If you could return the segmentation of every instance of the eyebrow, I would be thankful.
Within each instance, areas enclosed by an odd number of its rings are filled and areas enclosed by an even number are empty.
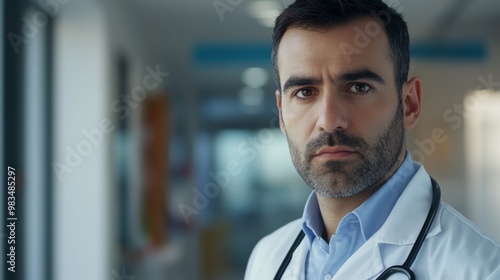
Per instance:
[[[286,93],[290,88],[299,86],[314,85],[319,85],[323,82],[322,81],[318,79],[308,77],[292,76],[285,82],[285,83],[283,87],[283,92]]]
[[[356,70],[340,74],[337,78],[338,81],[352,81],[359,80],[363,79],[370,80],[377,82],[381,84],[385,84],[385,80],[379,75],[372,71],[368,69],[359,69],[361,70]]]

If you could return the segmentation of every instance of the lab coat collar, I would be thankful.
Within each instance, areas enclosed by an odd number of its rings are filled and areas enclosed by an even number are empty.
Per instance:
[[[424,167],[421,165],[417,172],[408,185],[396,203],[388,218],[378,232],[373,236],[377,243],[382,243],[398,245],[414,244],[425,220],[430,208],[433,195],[431,180]],[[426,238],[432,237],[441,231],[441,226],[438,219],[436,218],[432,225]],[[435,217],[439,217],[438,212]],[[441,211],[442,207],[437,210]]]
[[[396,203],[387,220],[377,232],[361,247],[351,256],[335,275],[333,279],[353,279],[353,270],[359,273],[355,279],[371,279],[393,264],[384,264],[380,247],[384,244],[399,246],[409,245],[407,249],[408,253],[415,242],[429,210],[432,198],[432,190],[430,178],[422,165],[417,172],[408,185]],[[437,235],[441,230],[441,226],[439,220],[440,212],[443,210],[440,206],[426,239]],[[402,264],[406,258],[405,256],[398,264]]]

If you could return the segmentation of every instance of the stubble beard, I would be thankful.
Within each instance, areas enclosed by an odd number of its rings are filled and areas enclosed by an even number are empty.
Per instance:
[[[287,135],[292,161],[297,171],[305,182],[309,186],[320,195],[330,198],[338,198],[349,197],[360,193],[381,181],[391,170],[398,160],[404,141],[403,113],[402,104],[400,103],[393,119],[387,128],[379,134],[372,145],[368,144],[364,139],[356,136],[349,136],[339,129],[331,133],[324,132],[316,138],[307,142],[303,153]],[[318,150],[325,146],[335,146],[337,145],[348,147],[358,151],[354,159],[338,161],[313,162],[313,157]]]

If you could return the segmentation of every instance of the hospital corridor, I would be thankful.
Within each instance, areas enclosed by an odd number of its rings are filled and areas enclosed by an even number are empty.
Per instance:
[[[300,91],[303,98],[293,110],[279,111],[277,104],[277,86],[272,61],[272,35],[276,18],[292,0],[0,0],[1,35],[2,47],[0,72],[2,125],[1,132],[2,183],[0,214],[3,219],[1,235],[0,280],[222,280],[243,279],[252,250],[263,237],[292,221],[301,218],[312,190],[304,181],[293,162],[293,142],[285,136],[284,122],[303,125],[314,110],[300,116],[308,91]],[[440,184],[442,199],[475,224],[499,245],[500,237],[500,0],[382,0],[404,17],[410,37],[410,77],[417,76],[421,82],[422,101],[419,122],[406,133],[406,152]],[[380,30],[367,26],[351,29],[356,47],[346,50],[352,54],[363,52],[375,39]],[[303,126],[288,133],[294,137],[309,130]],[[286,60],[287,65],[295,65],[308,55]],[[414,212],[402,211],[406,221],[414,219]],[[305,81],[291,77],[290,87]],[[385,109],[380,107],[373,112],[381,115]]]

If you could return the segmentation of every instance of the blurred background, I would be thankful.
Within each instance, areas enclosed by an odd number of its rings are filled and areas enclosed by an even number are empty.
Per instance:
[[[253,247],[260,238],[288,222],[301,216],[304,204],[310,191],[293,169],[285,138],[279,131],[270,58],[272,28],[275,17],[289,1],[215,0],[110,0],[102,1],[64,0],[14,1],[0,0],[2,54],[0,72],[2,123],[2,182],[7,182],[8,167],[15,168],[16,274],[7,271],[8,237],[12,234],[6,226],[2,227],[1,279],[45,280],[216,279],[242,279],[247,261]],[[444,199],[496,239],[500,241],[500,150],[500,0],[397,0],[386,2],[403,14],[408,23],[411,37],[411,75],[418,75],[423,81],[423,109],[421,121],[406,139],[413,158],[423,163],[441,185]],[[7,222],[7,185],[0,194],[2,205],[0,212]]]

